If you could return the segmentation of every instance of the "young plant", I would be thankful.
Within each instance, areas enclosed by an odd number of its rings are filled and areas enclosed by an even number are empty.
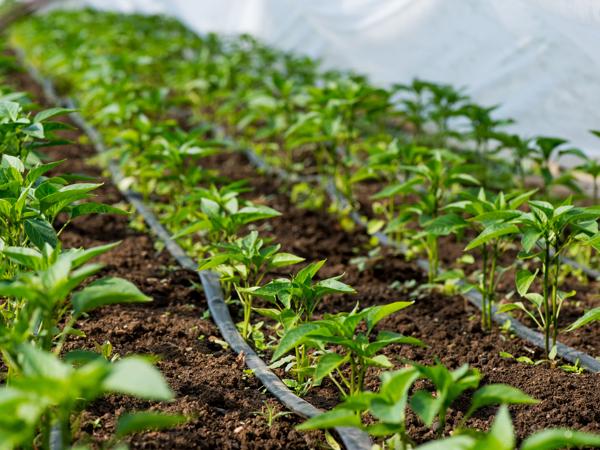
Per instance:
[[[484,331],[490,331],[492,326],[492,307],[495,302],[496,289],[502,275],[508,268],[501,268],[498,264],[499,257],[509,241],[519,230],[514,220],[520,216],[520,212],[516,210],[536,192],[532,191],[523,194],[515,193],[504,196],[502,192],[494,198],[490,198],[482,188],[476,197],[465,194],[468,199],[450,204],[446,209],[463,213],[471,216],[468,220],[470,227],[479,234],[466,246],[465,251],[480,250],[482,257],[482,267],[478,282],[471,286],[478,290],[482,297],[481,318],[481,326]]]
[[[202,183],[214,182],[216,178],[215,171],[203,168],[200,159],[220,153],[226,145],[224,142],[202,140],[193,136],[179,136],[180,133],[171,132],[171,135],[162,135],[154,139],[135,159],[135,167],[131,173],[136,179],[136,185],[147,200],[154,193],[160,195],[168,195],[176,199],[186,195],[195,187]]]
[[[428,276],[429,283],[433,284],[438,276],[439,272],[439,263],[438,240],[440,236],[445,236],[455,232],[464,227],[467,223],[458,215],[453,213],[443,214],[444,207],[448,204],[453,187],[465,184],[478,185],[478,180],[469,174],[462,172],[463,159],[445,150],[434,150],[429,160],[414,167],[406,167],[407,170],[413,173],[413,177],[409,182],[415,193],[419,198],[416,204],[407,207],[404,211],[405,216],[414,215],[418,216],[419,231],[413,238],[422,244],[426,251],[429,263]],[[414,188],[420,186],[420,191]]]
[[[297,427],[301,430],[326,429],[341,426],[348,426],[361,428],[373,436],[386,438],[390,449],[399,450],[407,450],[414,447],[414,443],[406,431],[406,409],[408,405],[426,425],[431,426],[435,418],[439,418],[437,429],[439,436],[444,430],[445,420],[451,406],[465,390],[476,389],[479,385],[481,376],[477,370],[465,365],[451,372],[439,362],[432,366],[412,365],[394,372],[384,372],[381,376],[381,384],[378,392],[360,392],[347,398],[333,409],[310,419]],[[480,388],[473,394],[470,406],[459,425],[451,434],[460,433],[468,419],[477,411],[486,406],[502,404],[533,404],[538,402],[518,389],[504,384],[490,384]],[[435,390],[434,394],[419,389],[410,396],[412,386],[420,378],[425,378],[433,384]],[[367,414],[373,417],[374,421],[366,421]]]
[[[147,400],[162,401],[173,399],[173,394],[159,371],[143,358],[136,356],[123,358],[113,364],[95,354],[89,354],[87,360],[74,367],[60,360],[54,355],[24,342],[18,346],[21,370],[19,374],[11,378],[10,383],[0,388],[0,435],[2,439],[2,448],[38,448],[46,450],[57,448],[71,448],[73,432],[77,432],[77,415],[93,401],[109,394],[123,394]],[[125,435],[147,429],[170,428],[186,421],[186,417],[165,415],[153,412],[138,412],[119,416],[117,423],[117,435],[109,441],[114,445]]]
[[[425,346],[420,340],[389,331],[381,331],[373,338],[374,328],[379,321],[409,306],[414,302],[396,302],[385,305],[369,307],[359,311],[357,306],[351,312],[328,315],[323,319],[302,324],[287,331],[283,336],[273,355],[273,361],[277,361],[288,352],[301,346],[319,348],[322,353],[316,357],[313,375],[313,383],[317,386],[326,376],[335,384],[343,397],[357,394],[363,390],[365,376],[369,367],[389,368],[394,367],[386,356],[379,353],[387,346],[393,344],[405,344]],[[331,350],[330,347],[339,347],[339,351]],[[363,322],[366,328],[364,332],[360,331],[363,327]],[[346,367],[350,373],[344,375]]]
[[[443,85],[415,78],[410,84],[395,84],[392,90],[395,101],[395,105],[400,111],[405,120],[412,126],[415,139],[419,142],[427,140],[426,129],[430,123],[436,124],[438,136],[444,138],[448,128],[448,119],[453,116],[457,108],[466,98],[460,92],[455,90],[450,85]]]
[[[435,392],[431,393],[427,390],[419,390],[414,392],[410,400],[411,408],[423,422],[427,426],[431,427],[437,417],[436,431],[438,436],[442,435],[446,426],[446,420],[452,404],[467,390],[477,389],[481,380],[481,373],[476,369],[471,368],[466,364],[456,369],[451,371],[438,361],[435,365],[429,366],[412,363],[413,367],[417,370],[419,377],[428,380],[433,386]],[[473,394],[470,407],[465,414],[458,428],[461,429],[471,415],[480,408],[494,404],[534,404],[539,402],[518,389],[504,384],[490,384],[480,388]]]
[[[85,202],[92,197],[91,192],[100,187],[101,184],[85,182],[81,183],[69,183],[83,178],[67,175],[48,177],[48,172],[57,168],[61,161],[42,164],[33,152],[35,148],[57,142],[53,140],[44,141],[44,126],[50,129],[50,123],[45,119],[68,110],[57,109],[41,112],[32,122],[26,116],[22,117],[15,111],[17,125],[29,124],[36,133],[27,128],[21,129],[11,121],[3,121],[0,116],[0,135],[4,131],[4,142],[0,142],[1,163],[0,169],[0,248],[7,246],[34,246],[41,250],[46,244],[56,246],[61,231],[74,219],[82,215],[98,213],[127,214],[123,210],[92,201]],[[15,266],[0,255],[0,278],[9,278],[15,274]],[[56,232],[54,226],[61,213],[62,229]]]
[[[54,136],[54,131],[69,128],[68,126],[60,122],[49,121],[54,117],[66,114],[73,111],[65,108],[54,108],[41,111],[32,118],[24,109],[20,103],[6,99],[0,99],[0,154],[7,155],[20,159],[25,165],[29,166],[40,161],[34,151],[38,148],[55,145],[64,141]]]
[[[548,429],[537,432],[525,438],[520,447],[516,447],[516,438],[508,407],[502,403],[488,432],[472,429],[462,430],[450,437],[436,440],[419,446],[414,450],[481,450],[485,449],[504,450],[550,450],[575,447],[600,448],[600,435],[565,429]]]
[[[237,239],[231,243],[219,244],[214,245],[213,255],[200,262],[199,270],[206,270],[215,269],[221,276],[221,280],[228,285],[233,285],[239,299],[243,306],[243,320],[241,329],[243,338],[248,338],[251,331],[250,320],[252,308],[252,295],[248,288],[260,285],[265,275],[274,269],[288,267],[305,260],[290,253],[279,252],[281,245],[266,245],[264,240],[260,239],[257,231],[253,231],[244,237]]]
[[[342,275],[318,281],[313,281],[318,272],[326,262],[323,260],[306,266],[295,275],[288,279],[282,278],[274,280],[261,287],[256,286],[245,290],[251,295],[265,299],[273,304],[275,308],[261,308],[255,309],[258,313],[278,321],[282,326],[284,333],[295,329],[298,334],[306,331],[306,327],[299,328],[300,325],[309,325],[313,318],[315,309],[324,296],[331,294],[353,294],[356,290],[340,281]],[[299,386],[305,386],[307,378],[311,375],[310,358],[305,345],[300,345],[295,348],[295,366],[294,370]],[[287,339],[292,339],[293,335],[289,335]]]
[[[276,421],[280,418],[294,414],[290,411],[279,411],[279,404],[273,404],[268,401],[264,401],[263,404],[264,405],[259,412],[255,413],[258,417],[259,416],[263,417],[268,427],[271,428]]]
[[[238,198],[239,194],[245,190],[245,181],[240,181],[218,188],[214,185],[207,189],[199,187],[194,194],[190,196],[190,202],[199,202],[200,208],[199,220],[193,221],[193,223],[176,233],[175,238],[179,238],[200,232],[205,234],[209,243],[233,242],[237,237],[240,230],[246,225],[256,221],[276,217],[281,214],[273,209],[263,205],[256,205],[249,201]]]
[[[523,269],[517,273],[516,282],[517,291],[535,307],[532,313],[522,302],[511,303],[501,307],[502,312],[517,309],[523,310],[543,332],[545,337],[545,352],[547,358],[556,344],[559,331],[558,319],[563,302],[574,295],[575,291],[567,292],[560,290],[560,271],[562,263],[561,257],[574,245],[590,246],[597,249],[600,238],[597,221],[600,216],[600,209],[596,207],[578,208],[566,202],[557,207],[543,201],[529,201],[530,212],[521,214],[517,220],[522,231],[521,245],[523,250],[520,259],[532,259],[539,262],[540,267],[533,272]],[[539,275],[542,293],[529,292],[531,286]]]
[[[401,241],[406,230],[406,226],[401,215],[402,206],[406,202],[414,184],[418,183],[418,178],[410,179],[412,174],[406,167],[415,166],[423,162],[430,156],[430,150],[426,147],[419,146],[413,143],[404,144],[394,139],[382,149],[379,145],[370,149],[368,158],[365,164],[355,172],[352,178],[353,183],[373,179],[383,181],[385,185],[383,189],[371,197],[374,201],[372,210],[379,216],[383,216],[383,220],[376,219],[370,223],[371,231],[378,231],[385,226],[383,232],[390,236],[397,242]]]
[[[46,244],[41,252],[30,248],[9,247],[3,250],[4,255],[27,270],[18,273],[13,280],[0,282],[0,296],[6,298],[1,310],[0,327],[0,345],[5,364],[9,367],[9,376],[21,368],[19,349],[21,344],[31,342],[41,349],[59,354],[67,337],[78,332],[75,326],[77,319],[87,312],[108,304],[148,302],[152,300],[143,294],[131,283],[123,279],[110,277],[97,280],[78,290],[79,286],[102,269],[103,265],[95,263],[85,264],[92,259],[114,248],[117,244],[106,245],[85,250],[73,249],[61,252],[60,246],[53,248]]]

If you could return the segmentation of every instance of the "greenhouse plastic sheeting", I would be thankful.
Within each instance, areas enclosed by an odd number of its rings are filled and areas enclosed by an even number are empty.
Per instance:
[[[465,87],[474,99],[485,105],[502,104],[499,114],[517,119],[513,130],[527,136],[541,134],[565,137],[595,156],[600,156],[600,141],[587,131],[600,128],[600,0],[89,0],[86,4],[123,11],[160,12],[176,16],[197,32],[250,33],[272,45],[322,58],[326,66],[350,68],[369,75],[373,81],[384,84],[410,81],[414,76]]]

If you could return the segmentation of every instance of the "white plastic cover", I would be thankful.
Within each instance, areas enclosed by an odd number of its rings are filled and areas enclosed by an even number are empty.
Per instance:
[[[370,75],[372,80],[379,83],[406,82],[415,77],[466,87],[475,100],[484,105],[502,103],[499,114],[517,119],[513,129],[526,136],[542,134],[563,137],[595,156],[600,156],[600,141],[587,131],[600,128],[600,0],[85,0],[96,7],[124,11],[159,12],[175,15],[197,32],[250,33],[274,46],[319,57],[329,66],[352,68]]]

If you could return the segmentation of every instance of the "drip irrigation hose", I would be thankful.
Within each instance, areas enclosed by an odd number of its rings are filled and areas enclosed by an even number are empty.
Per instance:
[[[139,193],[123,188],[123,175],[117,162],[111,160],[108,165],[112,180],[121,193],[143,218],[153,233],[162,241],[169,252],[183,268],[198,273],[208,304],[211,315],[224,339],[237,354],[242,356],[246,365],[261,382],[269,392],[291,411],[305,419],[316,416],[324,412],[298,396],[291,391],[256,353],[241,336],[232,318],[223,296],[219,275],[211,271],[197,271],[197,265],[174,240],[152,211],[145,205]],[[45,97],[55,105],[75,109],[75,103],[70,99],[61,99],[50,80],[42,76],[37,69],[28,63],[21,49],[15,48],[16,52],[21,64],[33,79],[42,87]],[[368,434],[357,428],[349,427],[335,427],[336,431],[347,450],[371,450],[372,444]],[[73,112],[68,115],[87,135],[98,154],[102,154],[107,150],[98,131],[92,126],[77,112]],[[60,450],[59,446],[51,450]]]
[[[492,304],[492,319],[501,326],[508,322],[512,331],[522,339],[541,349],[545,346],[544,335],[524,325],[516,319],[504,313],[497,312],[496,306]],[[572,363],[579,363],[581,367],[593,373],[600,373],[600,361],[588,354],[575,349],[557,341],[556,346],[558,356]],[[275,171],[271,166],[250,149],[246,149],[245,152],[250,162],[260,169],[276,175],[287,172],[279,168]],[[349,202],[339,191],[331,179],[325,185],[326,191],[332,200],[340,204],[343,208],[349,206]],[[393,241],[382,232],[372,233],[382,245],[398,249],[402,253],[406,253],[406,247]],[[592,278],[600,278],[600,272],[579,264],[567,258],[562,258],[563,262],[581,270]],[[482,310],[482,295],[476,291],[470,291],[464,294],[471,304]],[[355,223],[363,228],[368,227],[358,212],[351,210],[350,216]],[[419,259],[415,261],[423,271],[428,271],[429,265],[427,260]]]

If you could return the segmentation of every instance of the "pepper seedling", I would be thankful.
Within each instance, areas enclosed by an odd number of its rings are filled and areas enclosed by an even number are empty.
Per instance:
[[[265,275],[274,269],[287,267],[301,262],[305,259],[289,253],[279,252],[281,245],[266,245],[265,241],[260,238],[257,231],[251,231],[247,236],[237,239],[231,243],[217,244],[213,246],[212,256],[200,261],[198,270],[206,270],[215,269],[221,276],[221,280],[228,285],[233,285],[239,299],[243,306],[243,320],[241,328],[243,337],[247,339],[250,333],[250,319],[252,308],[252,293],[249,288],[260,285]]]
[[[477,370],[465,365],[451,372],[439,362],[431,366],[422,366],[414,364],[400,370],[382,373],[379,392],[364,391],[350,396],[331,410],[307,420],[296,428],[302,430],[325,429],[345,426],[361,428],[373,436],[387,438],[386,442],[392,449],[407,450],[414,447],[414,443],[408,434],[406,428],[406,410],[409,405],[424,422],[430,426],[436,417],[438,418],[438,435],[443,431],[445,420],[450,407],[461,394],[467,390],[476,389],[479,385],[481,376]],[[506,404],[534,404],[539,402],[520,390],[505,384],[492,384],[481,387],[473,393],[470,406],[462,420],[452,434],[460,434],[467,419],[483,407]],[[423,390],[418,390],[410,396],[411,389],[418,378],[425,378],[434,385],[435,395]],[[368,413],[374,420],[365,420]]]
[[[359,311],[357,306],[351,312],[327,315],[324,319],[303,324],[289,330],[283,335],[273,355],[273,360],[277,361],[288,352],[302,345],[323,350],[316,358],[313,379],[315,385],[320,384],[323,379],[327,377],[335,384],[343,397],[356,394],[363,390],[365,376],[369,367],[389,368],[394,367],[386,356],[379,353],[386,347],[393,344],[404,344],[426,346],[423,342],[415,338],[388,331],[381,331],[373,338],[374,327],[380,321],[392,314],[409,306],[414,302],[395,302],[385,305],[369,307]],[[344,375],[344,367],[349,367],[349,375]],[[360,331],[364,322],[367,331]],[[339,351],[331,350],[330,347],[340,347]]]
[[[450,437],[436,440],[419,446],[414,450],[481,450],[485,449],[504,450],[549,450],[576,447],[584,447],[596,448],[600,447],[600,435],[567,429],[546,429],[535,433],[524,439],[520,447],[517,447],[514,429],[508,407],[502,403],[488,432],[472,429],[462,430]]]
[[[465,251],[480,250],[483,261],[478,283],[471,285],[480,292],[482,298],[481,317],[481,323],[483,331],[490,331],[492,326],[492,307],[495,302],[496,289],[503,273],[511,267],[500,268],[498,262],[500,254],[514,235],[518,233],[519,229],[514,221],[520,216],[520,212],[516,210],[529,199],[536,191],[530,191],[522,194],[514,193],[505,196],[501,191],[496,197],[490,198],[483,188],[476,197],[464,194],[468,199],[449,204],[446,209],[463,213],[471,216],[468,220],[469,226],[479,234],[465,247]]]
[[[73,435],[79,431],[79,421],[75,419],[85,407],[95,400],[111,394],[127,395],[146,400],[159,401],[172,400],[174,396],[160,372],[145,359],[138,356],[128,356],[112,364],[96,354],[78,351],[79,356],[86,354],[86,358],[78,361],[76,367],[59,359],[56,355],[42,350],[31,344],[24,343],[17,346],[22,368],[20,372],[10,379],[10,384],[0,387],[0,409],[3,419],[0,423],[0,432],[3,448],[28,448],[34,442],[41,448],[70,448],[73,443]],[[151,429],[169,428],[185,422],[187,417],[140,411],[135,413],[121,415],[117,421],[116,437],[109,439],[109,444],[115,444],[128,434]],[[74,354],[67,354],[67,359],[71,360]]]
[[[561,257],[574,244],[592,247],[597,250],[599,246],[600,238],[597,221],[600,216],[600,207],[575,207],[567,201],[557,207],[547,202],[530,200],[528,204],[531,212],[524,213],[516,220],[522,231],[521,245],[523,250],[519,256],[523,260],[533,259],[541,265],[534,273],[525,269],[519,270],[516,277],[516,285],[518,293],[532,304],[534,308],[532,312],[521,302],[515,302],[501,306],[500,311],[519,309],[525,312],[543,332],[545,337],[545,353],[547,358],[556,344],[559,329],[558,320],[562,305],[566,299],[575,295],[575,291],[567,292],[560,290],[560,270],[562,263]],[[539,275],[542,293],[529,292],[531,286]]]
[[[312,322],[315,309],[324,296],[331,294],[352,294],[356,292],[352,287],[340,281],[342,275],[318,281],[313,281],[318,272],[327,261],[323,260],[315,263],[308,264],[289,279],[281,278],[273,280],[263,286],[257,286],[244,290],[248,294],[262,298],[272,303],[275,308],[255,308],[258,313],[277,321],[282,325],[284,333],[288,333],[288,339],[292,339],[294,335],[299,335],[306,333],[308,329],[317,329]],[[304,385],[311,371],[310,359],[305,345],[300,345],[295,348],[295,371],[299,385]]]
[[[117,244],[110,244],[85,250],[73,249],[61,252],[60,246],[53,248],[47,243],[41,252],[31,248],[10,247],[3,250],[4,255],[26,270],[19,272],[13,280],[0,282],[0,295],[8,300],[1,307],[0,340],[3,344],[2,356],[11,373],[20,368],[21,364],[18,350],[20,345],[27,342],[35,343],[41,349],[60,353],[63,345],[69,335],[78,333],[75,323],[83,314],[102,306],[119,303],[136,303],[152,301],[130,282],[121,278],[110,277],[99,279],[78,290],[79,286],[102,269],[103,265],[95,263],[86,264],[89,260],[114,248]]]
[[[190,196],[190,201],[198,200],[200,208],[200,218],[174,235],[175,240],[199,232],[205,233],[209,243],[230,242],[234,241],[238,236],[239,231],[247,224],[257,221],[272,218],[281,215],[278,211],[264,205],[256,205],[249,201],[239,198],[239,194],[245,190],[245,181],[240,181],[218,188],[213,185],[209,188],[197,188],[195,193]]]
[[[445,150],[433,150],[430,159],[423,163],[416,166],[409,166],[404,168],[414,174],[409,182],[419,200],[413,205],[407,206],[403,212],[417,217],[420,231],[414,235],[413,239],[422,244],[426,251],[429,263],[428,278],[430,284],[434,283],[439,273],[439,261],[438,240],[440,236],[444,236],[454,233],[468,224],[461,216],[453,213],[443,214],[443,210],[449,201],[454,186],[467,184],[478,185],[479,181],[469,174],[462,172],[463,159]],[[422,188],[417,191],[416,186]]]

